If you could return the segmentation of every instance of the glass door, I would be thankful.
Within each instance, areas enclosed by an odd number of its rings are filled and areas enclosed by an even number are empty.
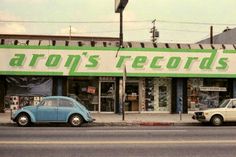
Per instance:
[[[130,82],[132,81],[128,82],[127,80],[126,85],[126,94],[125,107],[125,111],[139,111],[139,82]]]
[[[99,106],[100,112],[115,112],[115,82],[102,82],[101,80],[100,85],[100,99],[99,104],[100,104]]]

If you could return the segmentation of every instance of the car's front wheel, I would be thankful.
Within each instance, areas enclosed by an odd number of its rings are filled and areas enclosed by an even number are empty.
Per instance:
[[[211,124],[215,126],[219,126],[222,125],[223,121],[223,120],[222,116],[218,115],[214,115],[211,119]]]
[[[73,127],[77,127],[82,125],[83,123],[83,119],[80,115],[76,114],[75,114],[71,116],[69,120],[69,124]]]
[[[24,127],[29,126],[30,126],[31,123],[29,115],[28,115],[24,113],[20,114],[17,118],[17,122],[18,126]]]

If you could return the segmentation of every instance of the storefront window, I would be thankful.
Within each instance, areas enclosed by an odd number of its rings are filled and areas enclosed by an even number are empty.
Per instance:
[[[223,99],[229,98],[230,94],[229,85],[229,83],[227,79],[210,79],[197,78],[193,79],[189,79],[188,82],[188,110],[191,111],[218,107],[220,103]]]
[[[36,105],[41,101],[44,96],[48,96],[52,95],[52,87],[53,82],[51,77],[42,77],[22,76],[7,76],[6,79],[7,84],[5,100],[5,108],[11,108],[12,110],[16,110],[25,106]]]
[[[167,107],[167,86],[159,86],[159,107]]]
[[[77,101],[81,101],[86,108],[91,111],[98,111],[98,106],[99,102],[98,95],[98,89],[99,85],[98,78],[96,77],[69,77],[68,80],[68,96],[72,97],[76,99],[80,99]]]
[[[169,112],[170,111],[171,103],[171,79],[167,78],[158,78],[154,79],[148,78],[146,80],[146,107],[147,111],[165,111]]]
[[[101,97],[100,95],[101,101],[100,99],[101,103],[101,112],[114,112],[115,110],[114,111],[115,105],[115,82],[100,82],[101,84]]]
[[[200,87],[203,86],[203,79],[188,79],[187,85],[188,101],[188,109],[189,111],[193,110],[197,110],[199,109],[200,97]]]

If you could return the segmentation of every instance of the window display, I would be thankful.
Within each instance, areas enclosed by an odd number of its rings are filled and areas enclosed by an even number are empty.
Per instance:
[[[229,84],[227,79],[208,79],[197,78],[193,79],[188,79],[187,85],[188,87],[187,91],[188,95],[188,110],[191,111],[200,110],[210,108],[214,108],[218,106],[223,99],[228,98],[230,97]]]
[[[5,96],[5,106],[7,103],[8,107],[9,108],[13,111],[14,111],[26,106],[34,106],[38,104],[43,98],[44,97],[40,97],[36,96],[37,97],[29,96]]]
[[[7,91],[6,95],[9,96],[50,96],[52,95],[52,91],[53,81],[51,77],[34,77],[26,76],[28,77],[22,76],[8,76],[6,77],[7,87]]]
[[[69,96],[81,102],[88,110],[93,111],[98,111],[98,106],[99,102],[98,95],[98,86],[99,82],[98,81],[98,77],[69,77],[68,80],[68,96]]]
[[[189,111],[193,110],[197,110],[199,109],[200,97],[200,87],[203,86],[203,79],[202,79],[196,78],[198,79],[188,79],[187,86],[188,103],[188,109]]]
[[[167,107],[167,86],[159,86],[159,107],[165,107],[163,108]]]
[[[145,84],[146,82],[146,92],[145,90],[146,94],[146,110],[149,111],[154,111],[154,83],[152,78],[147,78]]]
[[[101,98],[100,102],[101,106],[101,112],[114,112],[115,110],[114,111],[115,105],[115,82],[100,82],[101,86],[101,93],[100,98]]]
[[[41,101],[44,96],[51,96],[52,94],[52,90],[53,82],[52,77],[46,77],[20,76],[7,76],[6,78],[7,86],[6,91],[6,95],[4,99],[5,108],[9,108],[12,110],[16,110],[21,108],[25,106],[36,105]]]
[[[170,112],[171,102],[171,79],[167,78],[156,78],[158,79],[154,79],[154,111],[169,112]]]
[[[146,80],[146,107],[147,111],[170,111],[171,99],[171,79],[167,78],[160,78],[156,79],[148,78]]]

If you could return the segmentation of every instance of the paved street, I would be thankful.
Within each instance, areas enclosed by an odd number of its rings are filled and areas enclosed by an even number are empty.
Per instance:
[[[17,156],[54,156],[60,157],[69,156],[77,156],[81,157],[86,156],[92,157],[117,156],[158,156],[167,157],[177,156],[186,157],[209,156],[220,157],[225,156],[230,157],[234,157],[236,153],[235,144],[236,146],[236,137],[235,126],[214,127],[204,126],[180,127],[168,126],[170,127],[84,127],[80,128],[62,127],[33,127],[29,128],[9,127],[0,127],[0,156],[2,157]]]

